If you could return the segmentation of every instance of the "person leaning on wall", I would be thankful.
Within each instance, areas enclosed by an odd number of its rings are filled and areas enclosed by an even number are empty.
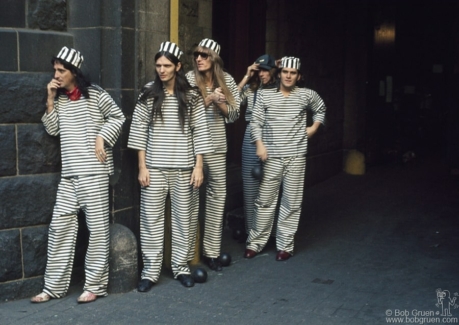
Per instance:
[[[47,86],[47,108],[42,120],[49,135],[60,136],[62,168],[51,224],[49,225],[47,263],[44,278],[45,282],[43,292],[31,298],[32,303],[40,303],[48,301],[52,298],[61,298],[65,296],[69,287],[74,257],[78,225],[77,214],[80,209],[84,211],[89,232],[89,242],[85,260],[85,278],[84,291],[77,301],[83,303],[95,301],[98,296],[107,296],[109,265],[108,261],[109,249],[109,177],[114,171],[112,147],[115,145],[125,119],[123,113],[107,92],[97,85],[91,84],[80,69],[83,62],[83,57],[80,52],[72,48],[65,47],[53,58],[54,76]]]

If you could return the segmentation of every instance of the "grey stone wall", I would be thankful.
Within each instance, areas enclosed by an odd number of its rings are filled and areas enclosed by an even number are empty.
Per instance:
[[[184,52],[183,62],[185,71],[188,71],[192,69],[192,53],[195,47],[205,37],[212,38],[212,0],[180,0],[179,33],[179,45]]]
[[[46,258],[47,232],[55,199],[55,195],[59,178],[60,162],[59,139],[46,133],[40,120],[45,108],[46,84],[52,76],[50,59],[63,46],[74,46],[74,37],[66,31],[67,1],[47,0],[30,0],[28,1],[3,1],[0,15],[0,105],[0,190],[0,301],[28,296],[39,291],[42,285]]]
[[[137,94],[138,62],[137,56],[138,26],[137,16],[139,6],[156,2],[144,0],[129,1],[121,0],[28,0],[22,1],[9,0],[3,1],[0,13],[0,134],[0,242],[0,301],[28,297],[42,290],[44,270],[46,265],[47,234],[60,175],[60,157],[59,138],[47,135],[41,122],[41,117],[45,110],[46,86],[52,76],[51,58],[64,46],[74,47],[81,51],[85,59],[82,69],[93,81],[106,89],[129,118],[132,112]],[[120,139],[114,149],[116,174],[110,179],[110,205],[111,221],[123,223],[136,232],[138,227],[138,190],[135,166],[137,166],[135,154],[126,148],[129,126],[126,122]],[[83,263],[85,240],[78,240],[76,263]]]

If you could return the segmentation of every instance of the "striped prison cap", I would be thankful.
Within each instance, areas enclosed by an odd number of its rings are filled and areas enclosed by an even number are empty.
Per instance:
[[[162,42],[160,46],[159,52],[168,52],[175,56],[179,61],[183,53],[180,49],[177,44],[167,41],[166,42]]]
[[[300,70],[301,64],[300,59],[295,57],[284,57],[281,59],[280,68],[293,68],[299,70]]]
[[[67,48],[69,47],[64,46],[61,50],[56,57],[57,58],[66,62],[67,62],[77,68],[80,69],[83,61],[84,59],[80,52],[72,48]]]
[[[205,38],[207,39],[203,39],[199,44],[199,46],[211,49],[219,55],[220,51],[220,46],[218,43],[211,39]]]

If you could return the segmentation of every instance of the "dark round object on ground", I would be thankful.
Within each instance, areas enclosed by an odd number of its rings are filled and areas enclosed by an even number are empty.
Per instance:
[[[251,173],[252,177],[256,179],[261,181],[263,177],[263,169],[262,165],[258,165],[254,167],[253,166]]]
[[[222,266],[226,267],[230,265],[231,263],[231,255],[228,253],[222,253],[219,257],[220,262]]]
[[[192,272],[192,276],[195,282],[198,283],[202,283],[206,282],[207,278],[207,274],[206,270],[205,270],[201,268],[197,268]]]

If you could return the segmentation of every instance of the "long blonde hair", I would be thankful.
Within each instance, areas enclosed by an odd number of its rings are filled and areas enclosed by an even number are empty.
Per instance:
[[[225,81],[224,72],[223,68],[224,64],[220,56],[215,52],[205,47],[199,46],[194,50],[196,51],[208,54],[208,59],[206,60],[211,60],[211,64],[212,80],[213,83],[212,88],[215,89],[221,86],[222,92],[225,96],[227,101],[230,105],[235,105],[235,101],[234,97],[228,88]],[[203,96],[205,98],[208,94],[204,77],[204,74],[199,71],[197,66],[196,59],[193,59],[193,68],[195,77],[195,81]]]

